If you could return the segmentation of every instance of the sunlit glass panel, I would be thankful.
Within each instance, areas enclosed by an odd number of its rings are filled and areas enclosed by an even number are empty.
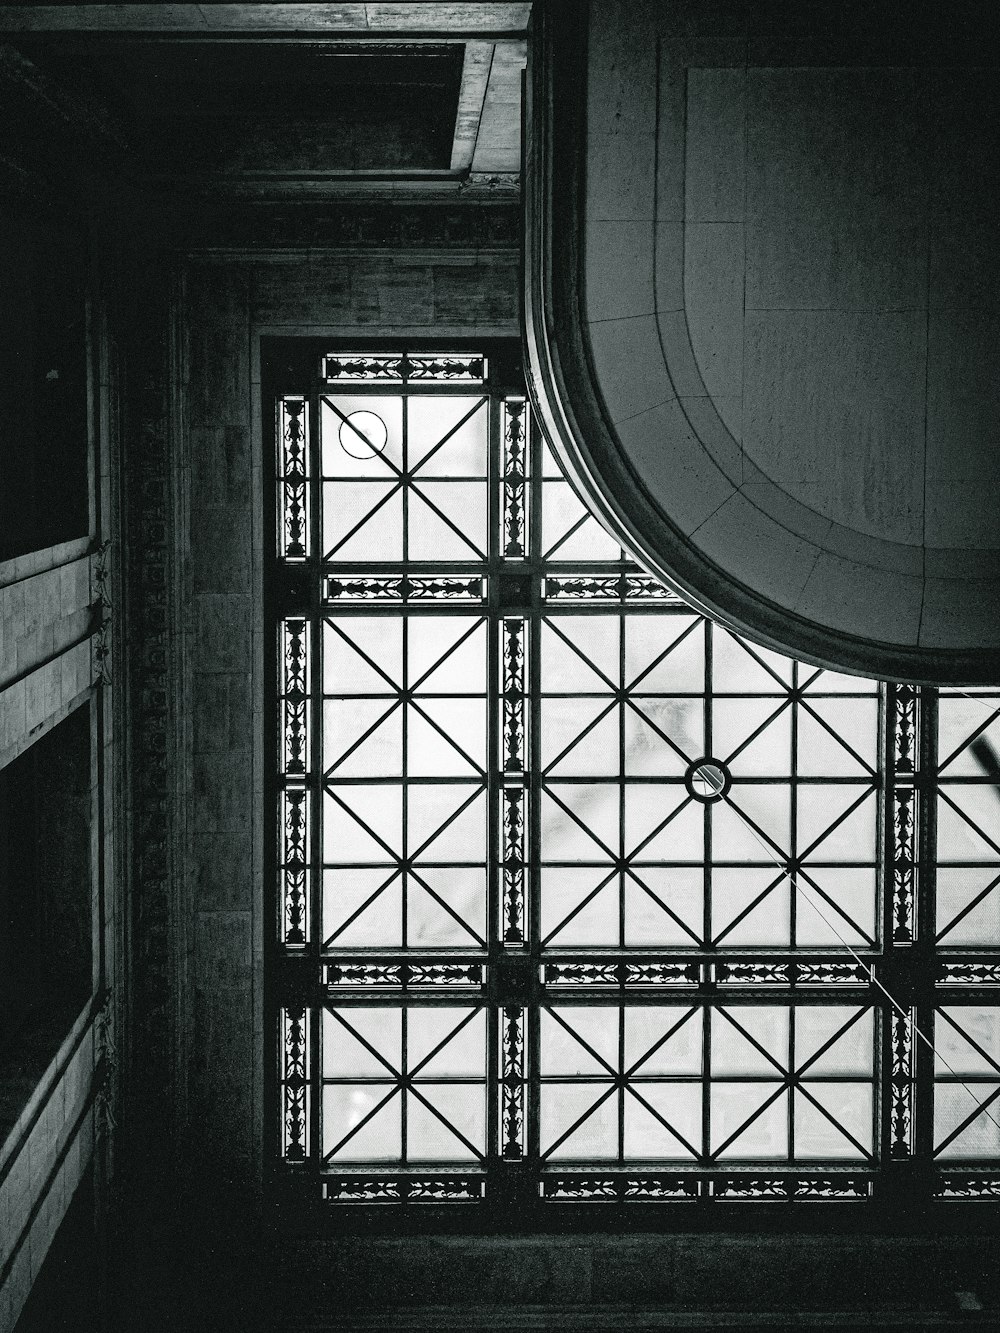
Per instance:
[[[874,1147],[875,1024],[872,1009],[850,1005],[795,1006],[743,1004],[706,1007],[697,1005],[601,1006],[557,1006],[542,1009],[540,1091],[541,1149],[545,1159],[570,1165],[604,1161],[621,1165],[823,1160],[843,1162],[870,1162]]]
[[[633,563],[588,510],[534,426],[515,352],[498,345],[490,351],[394,347],[317,353],[313,374],[275,388],[274,559],[267,598],[274,609],[274,912],[275,1156],[295,1187],[339,1204],[495,1204],[499,1216],[541,1219],[551,1203],[866,1201],[902,1173],[924,1200],[1000,1198],[1000,1012],[990,999],[1000,980],[1000,807],[1000,692],[887,685],[793,661],[715,624]]]

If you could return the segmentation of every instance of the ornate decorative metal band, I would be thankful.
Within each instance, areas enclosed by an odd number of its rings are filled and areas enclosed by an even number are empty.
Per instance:
[[[325,963],[323,986],[340,990],[355,987],[364,989],[375,988],[388,988],[402,990],[417,988],[468,987],[482,988],[485,983],[485,969],[481,963],[402,963],[386,964],[355,961]]]
[[[870,971],[863,964],[819,961],[799,962],[758,962],[738,959],[733,961],[609,962],[555,962],[542,964],[541,981],[547,985],[634,986],[770,986],[785,988],[842,986],[854,988],[871,986]]]
[[[505,1160],[521,1160],[525,1152],[525,1011],[517,1007],[504,1007],[499,1014],[500,1085],[499,1102],[501,1157]]]
[[[282,1101],[281,1131],[283,1159],[289,1163],[302,1163],[307,1160],[310,1152],[309,1133],[311,1088],[309,1080],[309,1012],[304,1008],[283,1008],[280,1012],[280,1078]]]
[[[503,641],[500,681],[502,717],[501,762],[504,775],[521,775],[525,772],[528,749],[526,699],[526,669],[528,642],[528,622],[521,618],[505,618],[503,622]]]
[[[325,602],[371,602],[375,601],[398,602],[448,600],[462,602],[483,603],[486,598],[486,579],[480,576],[364,576],[356,577],[327,575],[324,580],[323,594]]]
[[[310,463],[308,412],[305,396],[287,396],[279,399],[277,412],[278,470],[277,502],[278,506],[278,556],[286,561],[299,562],[311,556],[311,544],[309,519]]]
[[[363,1175],[326,1178],[323,1182],[323,1197],[331,1203],[430,1203],[476,1201],[484,1197],[485,1181],[474,1176],[379,1176],[367,1174]]]
[[[746,1177],[738,1176],[718,1178],[706,1182],[712,1197],[717,1200],[748,1201],[860,1201],[870,1199],[872,1192],[872,1181],[869,1177],[825,1176],[780,1176]]]
[[[529,418],[525,398],[508,398],[503,401],[501,410],[502,454],[502,523],[501,550],[506,558],[525,558],[529,548],[529,506],[527,502],[527,489],[530,453],[528,428]]]
[[[501,937],[506,946],[524,943],[527,863],[526,843],[529,813],[529,795],[524,779],[528,753],[527,692],[528,622],[522,618],[505,618],[502,623],[502,654],[500,668],[500,745],[503,780],[500,791],[499,861],[501,882]]]
[[[501,788],[500,841],[500,861],[502,925],[501,936],[504,944],[510,946],[523,944],[525,940],[527,859],[526,850],[526,836],[528,824],[529,791],[520,783],[505,783]]]
[[[311,743],[308,701],[311,688],[310,651],[311,623],[301,618],[282,620],[279,632],[279,669],[281,774],[288,777],[303,779],[309,770],[311,762]]]
[[[653,962],[553,963],[542,964],[542,982],[547,985],[628,986],[696,986],[700,984],[704,965],[698,962],[657,963]]]
[[[1000,1176],[968,1175],[949,1174],[941,1177],[935,1182],[934,1196],[941,1199],[960,1200],[987,1200],[994,1201],[1000,1198]]]
[[[651,577],[624,573],[620,575],[565,577],[560,578],[546,577],[543,581],[543,596],[545,600],[627,601],[650,602],[662,604],[685,605],[678,595]]]
[[[477,384],[483,383],[487,375],[487,359],[481,355],[458,353],[425,354],[394,352],[373,354],[367,353],[345,352],[323,356],[320,374],[326,383],[347,384],[383,383],[401,385],[413,380]]]
[[[378,354],[351,352],[345,352],[334,355],[327,355],[322,358],[320,375],[328,383],[385,383],[402,384],[404,377],[402,352],[394,352]]]
[[[540,1188],[541,1197],[546,1201],[559,1202],[693,1201],[701,1196],[703,1182],[693,1175],[615,1175],[595,1174],[588,1175],[556,1175],[543,1177]]]
[[[917,773],[919,748],[918,721],[918,689],[911,685],[899,684],[894,687],[894,761],[897,778],[908,776],[912,778]]]
[[[312,796],[304,786],[289,786],[281,791],[279,798],[279,866],[281,913],[281,942],[288,949],[300,949],[309,943],[309,929],[312,869],[309,863],[310,831]]]
[[[965,960],[961,961],[939,963],[938,970],[937,985],[952,986],[1000,986],[1000,962],[978,962]]]
[[[663,1175],[595,1173],[588,1175],[553,1175],[543,1177],[540,1188],[542,1199],[554,1202],[679,1202],[700,1200],[765,1202],[816,1201],[857,1201],[869,1199],[872,1189],[872,1180],[862,1177],[832,1176],[742,1176],[710,1177],[691,1174]]]
[[[918,805],[914,781],[918,766],[919,744],[919,695],[915,686],[895,684],[890,691],[890,723],[893,739],[892,767],[893,781],[890,796],[891,827],[891,855],[890,862],[893,940],[897,944],[909,944],[915,940],[915,916],[918,821]]]
[[[721,985],[834,986],[857,986],[870,984],[870,971],[857,962],[815,962],[760,963],[739,960],[713,963],[714,981]]]
[[[690,961],[654,962],[546,962],[540,967],[543,985],[580,986],[774,986],[786,989],[804,988],[808,986],[850,986],[854,989],[871,985],[871,973],[861,962],[751,962],[739,958],[730,962],[706,962],[694,959]]]
[[[913,1053],[912,1024],[916,1015],[905,1016],[893,1009],[890,1016],[890,1093],[889,1156],[894,1159],[903,1159],[912,1155],[912,1137]]]

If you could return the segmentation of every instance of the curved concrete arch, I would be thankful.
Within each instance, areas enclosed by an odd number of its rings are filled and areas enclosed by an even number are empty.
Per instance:
[[[994,257],[977,287],[970,265],[1000,249],[996,225],[978,202],[978,219],[950,205],[1000,178],[982,116],[998,90],[996,72],[943,69],[971,61],[976,51],[942,50],[942,33],[924,33],[922,49],[900,50],[895,30],[862,47],[842,25],[782,55],[780,3],[688,6],[606,0],[592,7],[545,0],[535,10],[528,128],[526,314],[529,377],[542,423],[581,493],[638,558],[703,609],[767,645],[842,670],[939,683],[986,683],[1000,679],[1000,554],[992,486],[1000,487],[1000,405],[990,351],[1000,330],[1000,271]]]

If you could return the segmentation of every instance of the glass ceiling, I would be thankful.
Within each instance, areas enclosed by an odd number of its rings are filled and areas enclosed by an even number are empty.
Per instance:
[[[276,393],[275,625],[277,647],[275,1172],[280,1187],[340,1204],[462,1203],[522,1210],[566,1202],[870,1199],[905,1169],[930,1198],[1000,1194],[1000,1006],[988,1002],[1000,977],[1000,802],[997,798],[998,695],[887,686],[793,662],[713,624],[636,567],[582,506],[532,423],[522,382],[487,354],[396,350],[324,353],[316,379]]]

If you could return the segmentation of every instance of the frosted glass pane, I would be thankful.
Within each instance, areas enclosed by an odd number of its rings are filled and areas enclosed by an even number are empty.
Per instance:
[[[414,616],[408,620],[408,680],[410,688],[423,693],[486,693],[486,624],[480,620],[472,621],[464,617]]]
[[[323,625],[323,641],[324,693],[343,695],[368,694],[385,695],[394,693],[402,684],[402,622],[397,617],[341,617]]]
[[[372,783],[357,787],[332,786],[324,804],[324,860],[332,863],[355,862],[385,862],[402,853],[402,788],[397,784]]]
[[[370,868],[344,868],[325,872],[323,882],[323,933],[325,946],[334,948],[389,946],[402,946],[402,882],[398,875],[381,866]]]
[[[445,397],[414,397],[408,400],[408,441],[410,469],[422,476],[463,476],[486,477],[488,446],[488,401],[479,396]]]
[[[624,1098],[624,1158],[636,1161],[689,1161],[700,1149],[702,1088],[693,1085],[675,1084],[669,1085],[644,1083],[630,1089]]]
[[[584,1162],[617,1158],[618,1122],[618,1100],[613,1094],[598,1104],[601,1097],[607,1090],[606,1085],[592,1084],[543,1084],[540,1093],[540,1121],[542,1152],[553,1160],[576,1160]],[[582,1115],[582,1122],[568,1133]]]
[[[672,693],[701,692],[704,687],[704,624],[695,616],[636,616],[625,618],[625,679],[629,687],[643,692]]]
[[[712,1016],[712,1076],[759,1075],[773,1075],[787,1068],[789,1023],[789,1011],[786,1006],[770,1005],[734,1005]]]
[[[983,868],[966,867],[958,868],[941,867],[938,872],[936,898],[938,939],[945,946],[1000,946],[1000,880],[995,867]]]
[[[1000,755],[1000,716],[994,716],[1000,704],[1000,696],[989,697],[979,694],[968,697],[943,694],[939,702],[939,761],[943,775],[948,777],[967,776],[982,777],[990,770],[983,765],[990,763],[990,756]]]
[[[542,765],[558,776],[614,776],[620,771],[620,733],[619,708],[604,699],[566,699],[554,698],[541,701]]]
[[[349,479],[363,477],[383,479],[397,475],[403,468],[402,445],[402,401],[398,398],[375,396],[350,396],[330,395],[329,402],[320,400],[320,417],[322,448],[322,467],[324,476]]]
[[[338,1010],[336,1014],[323,1010],[323,1073],[326,1078],[372,1078],[393,1080],[401,1070],[401,1011],[397,1009],[369,1007],[353,1007]]]
[[[412,1161],[459,1162],[475,1160],[485,1147],[485,1093],[481,1086],[421,1084],[418,1092],[407,1094],[407,1140],[408,1156]]]
[[[437,1080],[452,1077],[484,1077],[486,1062],[485,1028],[486,1016],[482,1010],[471,1015],[468,1009],[445,1007],[412,1007],[407,1012],[408,1043],[407,1062],[409,1071],[416,1076]]]
[[[616,688],[620,681],[620,646],[621,624],[619,617],[603,616],[551,617],[543,622],[541,645],[541,687],[543,692],[596,691],[600,692]]]
[[[804,1084],[810,1096],[798,1091],[795,1096],[795,1150],[797,1158],[805,1160],[815,1159],[858,1160],[871,1151],[873,1136],[872,1106],[873,1096],[871,1085],[858,1083]]]
[[[459,560],[464,561],[484,558],[486,545],[487,493],[485,483],[463,482],[422,482],[419,487],[411,487],[409,497],[408,558],[419,561]]]
[[[541,1015],[541,1075],[543,1079],[556,1075],[611,1073],[619,1068],[619,1009],[615,1007],[577,1006],[558,1007],[557,1018],[544,1009]]]
[[[796,1006],[795,1013],[795,1052],[797,1069],[806,1071],[804,1077],[845,1075],[870,1075],[874,1065],[874,1024],[871,1010],[858,1015],[858,1006]]]
[[[601,861],[618,855],[620,790],[617,784],[578,783],[574,784],[550,784],[542,793],[541,820],[542,860],[547,861]]]
[[[619,945],[619,877],[617,873],[608,878],[607,870],[602,867],[573,869],[543,867],[541,874],[541,919],[543,940],[557,947],[568,947],[572,945]]]
[[[464,776],[485,765],[486,732],[485,701],[465,698],[439,699],[422,698],[419,703],[407,708],[407,734],[406,751],[408,774],[414,777],[443,776]]]
[[[374,1109],[386,1098],[387,1088],[383,1085],[326,1085],[323,1090],[323,1154],[334,1152],[333,1161],[383,1163],[400,1161],[401,1156],[401,1103],[398,1091],[393,1092],[384,1106]]]
[[[486,801],[482,787],[469,784],[413,784],[407,788],[408,825],[407,834],[410,855],[424,862],[460,861],[471,862],[484,860],[486,850]]]
[[[326,771],[335,771],[337,776],[368,777],[398,776],[402,773],[403,757],[403,712],[397,704],[383,699],[356,699],[327,700],[324,707],[323,757]]]
[[[712,1149],[719,1152],[721,1160],[747,1159],[752,1160],[788,1158],[787,1092],[781,1093],[766,1105],[777,1089],[777,1084],[715,1083],[711,1090]]]
[[[699,1075],[702,1070],[702,1014],[700,1010],[677,1006],[662,1006],[656,1005],[625,1010],[625,1065],[632,1078],[641,1079],[659,1075]]]
[[[402,495],[394,483],[372,482],[324,483],[323,544],[325,558],[336,561],[399,561],[403,556]]]
[[[652,947],[657,946],[691,947],[703,941],[703,893],[704,871],[700,868],[648,866],[633,863],[624,879],[625,941],[626,946]]]
[[[791,772],[791,709],[771,699],[717,699],[713,707],[713,753],[728,765],[735,779],[745,776],[785,776]]]
[[[486,875],[483,867],[416,867],[407,878],[407,942],[410,947],[474,947],[483,941],[485,929]]]

